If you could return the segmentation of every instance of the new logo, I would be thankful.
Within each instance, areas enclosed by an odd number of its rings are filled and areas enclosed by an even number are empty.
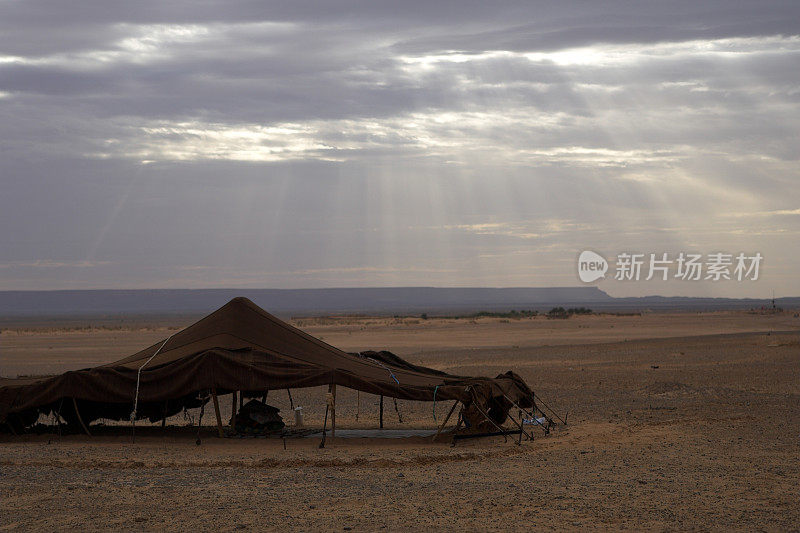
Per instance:
[[[605,277],[608,267],[608,263],[604,257],[592,251],[587,250],[580,253],[578,261],[578,273],[579,277],[582,282],[589,283]]]

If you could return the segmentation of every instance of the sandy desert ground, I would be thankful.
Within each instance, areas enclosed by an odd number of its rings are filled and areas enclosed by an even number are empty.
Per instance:
[[[458,373],[492,375],[513,368],[559,413],[569,412],[569,425],[517,445],[499,438],[461,442],[455,447],[420,437],[401,439],[334,439],[321,451],[316,438],[278,439],[217,439],[211,426],[202,428],[202,445],[195,446],[197,413],[172,418],[167,429],[139,426],[135,444],[124,426],[93,427],[94,437],[78,435],[0,436],[0,530],[188,530],[288,529],[311,530],[517,530],[521,529],[794,530],[800,529],[800,319],[792,312],[772,316],[732,312],[574,317],[568,320],[360,318],[296,319],[295,324],[345,350],[389,349],[415,362]],[[161,322],[145,325],[64,328],[56,324],[4,327],[0,333],[0,375],[44,374],[109,362],[155,342],[186,323]],[[377,427],[377,397],[340,391],[336,418],[339,429]],[[400,401],[401,424],[390,401],[385,412],[386,428],[434,428],[433,404]],[[324,390],[293,391],[294,402],[304,406],[308,424],[321,427]],[[270,401],[287,413],[290,407],[285,391],[272,391]],[[451,405],[438,403],[435,409],[439,422]]]

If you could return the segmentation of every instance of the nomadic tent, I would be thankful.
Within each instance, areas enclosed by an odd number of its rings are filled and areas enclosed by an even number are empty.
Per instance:
[[[430,401],[455,400],[480,413],[494,424],[503,424],[512,405],[525,410],[533,406],[533,393],[521,378],[511,372],[492,378],[458,376],[411,364],[388,352],[346,353],[276,318],[245,298],[235,298],[219,309],[194,324],[131,356],[102,366],[41,378],[0,379],[0,422],[20,431],[36,422],[40,414],[55,413],[69,421],[79,422],[85,427],[92,421],[100,418],[121,420],[147,418],[154,422],[175,414],[186,408],[198,407],[218,395],[238,392],[243,396],[258,397],[269,390],[338,385],[365,392],[400,399]]]

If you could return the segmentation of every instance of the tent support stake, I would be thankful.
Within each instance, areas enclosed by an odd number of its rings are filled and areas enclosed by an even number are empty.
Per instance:
[[[73,396],[72,400],[76,416],[79,422],[83,428],[86,434],[91,437],[91,434],[87,426],[84,422],[79,412],[79,411],[76,399]]]
[[[218,399],[216,388],[212,388],[211,393],[212,391],[212,398],[215,411],[216,420],[218,432],[218,436],[221,438],[224,438],[224,433],[222,425]]]
[[[434,442],[438,438],[455,410],[458,404],[458,401],[455,401],[449,412],[441,425],[438,429],[436,434],[434,435],[433,440]]]

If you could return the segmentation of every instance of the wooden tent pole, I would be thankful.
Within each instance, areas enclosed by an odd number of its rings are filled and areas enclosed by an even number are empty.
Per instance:
[[[243,407],[243,391],[239,391],[239,411],[241,411]]]
[[[218,435],[220,438],[224,438],[224,433],[222,425],[218,399],[216,388],[212,388],[212,398],[215,411],[217,427],[218,431]]]
[[[522,417],[522,413],[536,420],[536,409],[535,405],[534,405],[532,414],[525,409],[522,408],[518,405],[506,395],[503,396],[515,407],[520,411],[520,418],[523,425],[524,425],[524,418]],[[531,429],[531,433],[529,435],[526,431],[525,435],[531,440],[533,440],[534,433],[534,429]],[[549,434],[549,428],[544,426],[540,425],[545,432],[545,434]],[[541,413],[547,418],[544,412]],[[520,429],[524,431],[522,427]],[[521,443],[521,437],[520,440]]]
[[[237,396],[237,392],[232,390],[232,412],[230,424],[231,429],[235,434],[236,418]]]
[[[548,410],[566,426],[567,425],[566,418],[562,419],[555,411],[542,401],[541,397],[534,394],[533,396],[534,406],[537,397],[540,404],[547,408]],[[543,413],[543,415],[547,416],[540,406],[539,410]]]
[[[290,403],[290,409],[294,410],[293,398],[292,397],[291,392],[289,388],[286,388],[287,392]]]
[[[73,397],[72,400],[76,416],[81,425],[88,436],[92,436],[91,435],[79,412],[78,406],[75,397]]]
[[[336,384],[331,384],[330,389],[333,400],[331,410],[331,438],[335,438],[336,420]]]
[[[56,414],[56,418],[58,425],[58,436],[61,437],[61,411],[63,406],[63,402],[64,398],[62,397],[60,401],[58,411]],[[132,438],[135,443],[135,418],[133,421],[133,429]]]
[[[380,397],[380,412],[379,425],[380,429],[383,429],[383,412],[384,398],[382,394]]]
[[[399,410],[397,402],[397,398],[393,398],[394,403],[394,407],[397,414],[399,423],[402,423],[402,418],[400,413]]]
[[[207,396],[201,400],[200,413],[199,412],[197,431],[196,445],[198,446],[201,444],[201,440],[200,435],[202,418],[204,413],[205,403],[208,399]]]
[[[326,401],[326,408],[322,433],[322,439],[319,445],[320,449],[324,448],[325,444],[326,436],[327,420],[328,418],[329,406]]]
[[[518,445],[521,445],[522,436],[525,435],[528,439],[533,440],[533,437],[526,432],[523,427],[522,422],[524,422],[524,419],[522,419],[522,412],[520,409],[519,414],[521,422],[520,422],[518,422],[509,412],[507,415],[508,419],[510,419],[520,430],[520,435]]]
[[[441,433],[458,405],[458,401],[456,400],[447,415],[440,427],[438,429],[436,434],[434,435],[433,440],[434,442],[438,438]]]
[[[519,410],[523,412],[527,415],[532,417],[535,418],[535,408],[532,414],[530,413],[525,409],[521,407],[511,399],[508,395],[504,394],[504,398],[508,401],[515,407]]]
[[[461,412],[460,412],[458,421],[456,426],[453,431],[453,437],[451,443],[452,448],[456,445],[456,437],[459,430],[463,423],[463,407]]]
[[[165,429],[167,415],[168,409],[168,400],[165,400],[163,414],[161,424],[162,429]]]
[[[473,404],[478,412],[504,436],[505,443],[508,439],[505,430],[492,420],[489,416],[479,405],[478,399],[473,390],[472,392],[473,400]]]

